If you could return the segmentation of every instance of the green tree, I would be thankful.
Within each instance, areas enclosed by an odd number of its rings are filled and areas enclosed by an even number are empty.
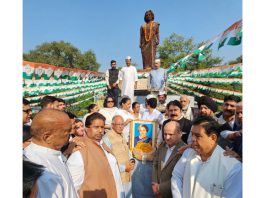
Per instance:
[[[94,71],[98,71],[98,70],[100,66],[99,62],[98,64],[97,62],[95,53],[91,50],[90,50],[86,52],[82,55],[82,56],[80,60],[78,69],[90,70]]]
[[[176,33],[172,33],[168,38],[165,38],[162,45],[158,47],[158,50],[159,56],[163,64],[162,64],[164,68],[168,68],[172,63],[175,63],[182,58],[192,53],[202,45],[204,43],[195,44],[192,38],[187,39],[182,36],[176,34]],[[214,66],[220,64],[222,61],[222,59],[218,57],[213,57],[212,55],[212,51],[213,50],[209,49],[202,53],[207,58],[203,61],[198,62],[198,55],[192,55],[192,56],[187,63],[185,70],[189,69],[189,70],[205,68]],[[184,69],[177,69],[177,71],[181,71]]]
[[[234,60],[229,61],[228,64],[229,65],[240,63],[242,63],[243,62],[242,55],[238,57]]]
[[[69,68],[84,69],[97,71],[100,66],[101,65],[97,63],[95,54],[91,49],[83,54],[82,55],[81,51],[70,43],[62,41],[56,42],[58,41],[53,41],[55,42],[48,43],[46,42],[42,44],[37,46],[35,50],[30,50],[29,53],[24,53],[23,56],[23,60],[35,62],[43,63]]]

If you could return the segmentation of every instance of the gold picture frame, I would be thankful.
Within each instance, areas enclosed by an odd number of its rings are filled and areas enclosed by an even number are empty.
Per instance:
[[[156,145],[157,135],[157,123],[156,121],[142,120],[132,120],[130,124],[130,150],[133,150],[136,145],[139,141],[142,142],[146,143],[150,143],[153,148],[155,149]],[[141,135],[139,131],[140,130],[142,134],[146,133],[146,137],[141,139]],[[144,127],[146,131],[145,133],[144,131]],[[143,135],[142,136],[143,138]]]

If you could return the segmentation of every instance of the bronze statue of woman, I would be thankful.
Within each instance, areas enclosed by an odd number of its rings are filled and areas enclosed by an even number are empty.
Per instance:
[[[141,26],[140,31],[140,46],[142,55],[143,65],[143,69],[151,68],[153,67],[156,56],[156,50],[157,46],[159,43],[159,26],[160,24],[156,22],[154,22],[154,13],[151,11],[153,10],[149,10],[145,12],[145,15],[144,19],[145,23]]]

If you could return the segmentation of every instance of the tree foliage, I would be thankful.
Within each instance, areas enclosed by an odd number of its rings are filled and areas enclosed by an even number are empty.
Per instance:
[[[29,53],[24,53],[23,56],[23,60],[29,61],[49,64],[57,66],[60,66],[68,68],[72,68],[97,71],[101,65],[97,62],[95,53],[91,50],[86,51],[82,55],[81,51],[70,43],[62,41],[56,42],[58,41],[53,41],[55,42],[48,43],[46,42],[38,46],[34,50],[30,50]]]
[[[90,50],[86,52],[82,55],[82,56],[80,60],[81,60],[81,64],[80,62],[78,69],[83,69],[87,70],[86,69],[95,71],[99,71],[98,70],[100,66],[99,62],[98,64],[97,62],[95,53],[91,50]]]
[[[242,63],[243,62],[242,55],[238,57],[234,60],[229,61],[228,64],[229,65],[240,63]]]
[[[165,38],[162,45],[158,47],[158,52],[164,68],[168,68],[172,63],[175,63],[182,58],[192,53],[202,45],[204,43],[197,43],[199,44],[194,43],[193,39],[191,38],[186,39],[182,36],[176,34],[176,33],[172,33],[168,38]],[[185,70],[190,70],[206,68],[214,66],[220,64],[223,60],[219,57],[213,57],[211,48],[207,50],[202,54],[207,58],[203,61],[198,62],[198,55],[192,55],[191,59],[188,61]],[[177,71],[181,71],[184,69],[177,69]]]

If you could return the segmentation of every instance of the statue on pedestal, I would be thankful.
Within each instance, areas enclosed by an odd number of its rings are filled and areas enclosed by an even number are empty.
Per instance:
[[[159,25],[161,25],[157,22],[154,22],[154,13],[151,11],[153,10],[149,10],[145,12],[145,15],[144,19],[145,23],[141,26],[140,31],[140,46],[142,55],[143,65],[143,69],[147,69],[149,68],[151,69],[153,67],[156,56],[156,52],[157,46],[159,43]]]

